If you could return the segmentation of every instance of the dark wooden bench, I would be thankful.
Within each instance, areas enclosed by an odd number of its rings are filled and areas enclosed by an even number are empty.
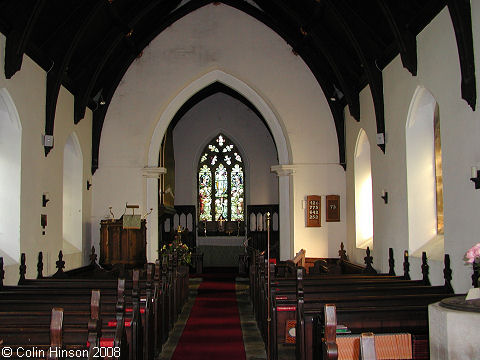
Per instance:
[[[2,346],[12,349],[13,358],[65,358],[70,357],[94,359],[103,352],[122,360],[129,358],[123,321],[112,329],[102,329],[101,324],[100,299],[100,291],[94,289],[91,294],[90,310],[85,312],[78,311],[70,312],[65,312],[63,308],[39,309],[17,313],[12,309],[10,313],[4,312],[0,315],[1,320],[0,333],[2,341]],[[123,319],[124,313],[119,300],[117,319]],[[99,350],[100,345],[111,348]],[[116,350],[112,346],[117,346]],[[8,316],[13,314],[17,316]]]
[[[122,292],[124,307],[124,321],[127,325],[127,336],[132,359],[134,353],[136,359],[154,359],[154,349],[153,340],[155,333],[153,326],[154,322],[152,317],[153,311],[153,301],[147,287],[145,301],[141,302],[140,298],[138,272],[134,272],[133,280],[129,282],[131,287],[125,297],[125,280],[86,280],[42,279],[31,281],[23,279],[22,283],[28,283],[28,285],[22,285],[14,287],[4,287],[0,294],[0,302],[2,308],[10,311],[23,312],[33,309],[47,311],[53,306],[60,307],[67,311],[88,311],[89,296],[91,289],[102,289],[104,295],[102,299],[102,310],[105,316],[104,332],[109,327],[115,327],[116,323],[118,302],[117,289],[112,287],[117,283],[122,283]],[[147,335],[142,334],[144,328]]]
[[[453,295],[451,284],[451,271],[449,267],[449,259],[447,254],[445,262],[445,284],[441,286],[431,286],[428,277],[428,265],[424,256],[422,267],[424,275],[422,280],[414,281],[390,275],[346,275],[308,276],[303,278],[305,272],[301,269],[296,269],[302,281],[302,306],[305,316],[310,316],[307,320],[302,318],[305,325],[304,331],[311,340],[313,319],[321,312],[325,303],[337,303],[337,311],[342,311],[342,315],[347,314],[359,314],[363,312],[354,311],[358,307],[365,307],[369,305],[373,308],[372,312],[375,316],[373,322],[384,322],[390,317],[397,328],[406,327],[408,319],[416,318],[422,321],[421,325],[417,325],[417,335],[425,336],[428,332],[427,309],[428,304]],[[283,342],[285,338],[287,320],[298,320],[298,279],[294,285],[291,279],[281,279],[275,278],[272,284],[271,292],[272,306],[271,311],[270,331],[272,338],[270,342],[272,358],[276,356],[279,343]],[[267,333],[266,312],[257,306],[257,311],[261,314],[256,318],[263,333]],[[398,316],[394,315],[391,310],[393,306],[399,309]],[[359,327],[370,324],[364,318],[362,323],[357,324]],[[266,289],[259,289],[259,294],[266,294]],[[274,273],[273,264],[269,272]],[[311,349],[311,341],[306,347]],[[409,309],[414,312],[406,313]],[[385,328],[393,331],[392,327]],[[301,333],[297,328],[297,334]]]
[[[162,265],[158,259],[154,265],[150,263],[142,273],[146,275],[146,279],[139,279],[142,310],[142,321],[144,328],[149,329],[151,324],[144,324],[152,322],[155,330],[146,332],[144,338],[146,343],[144,349],[153,349],[153,353],[158,354],[161,350],[162,345],[166,340],[170,331],[188,296],[188,270],[183,267],[177,267],[174,256],[170,255],[162,258]],[[115,279],[103,275],[98,278],[83,278],[92,275],[92,269],[100,268],[96,263],[96,256],[92,247],[91,264],[85,267],[67,272],[63,272],[64,264],[61,251],[57,263],[58,272],[49,278],[45,278],[42,273],[43,266],[41,252],[37,266],[37,279],[25,279],[26,270],[25,257],[22,253],[19,284],[23,287],[46,288],[84,288],[88,289],[99,288],[108,294],[108,291],[115,292]],[[127,296],[132,287],[132,281],[127,279],[126,286]],[[103,274],[104,270],[93,270],[94,274]],[[149,358],[153,357],[150,350],[146,350]],[[143,309],[147,303],[153,305]],[[79,271],[86,268],[86,272]],[[65,276],[68,272],[70,277]],[[127,311],[132,309],[127,307]],[[72,272],[75,276],[71,276]]]
[[[323,329],[319,324],[323,324],[324,308],[325,304],[335,304],[337,311],[337,320],[348,327],[351,331],[357,333],[366,332],[383,333],[406,332],[411,333],[413,338],[420,340],[424,348],[414,353],[414,358],[423,358],[428,342],[428,305],[444,298],[452,296],[453,292],[445,292],[439,287],[432,287],[432,292],[417,293],[406,288],[404,293],[391,294],[387,291],[382,294],[371,295],[366,292],[357,294],[346,292],[335,295],[327,294],[311,297],[303,292],[302,273],[299,269],[298,274],[297,300],[295,305],[296,323],[296,332],[297,336],[296,349],[297,359],[313,359],[316,353],[321,353],[321,344],[317,341],[323,335]]]
[[[322,259],[335,265],[336,271],[332,271],[319,274],[309,274],[305,271],[305,280],[315,283],[318,279],[332,278],[343,279],[348,282],[346,275],[367,281],[380,281],[380,279],[385,279],[385,281],[410,279],[407,270],[403,276],[395,276],[394,267],[393,250],[389,249],[389,259],[390,269],[388,274],[378,274],[376,270],[372,267],[373,258],[370,254],[369,248],[366,249],[365,266],[360,266],[349,262],[342,242],[338,259]],[[265,317],[267,312],[265,300],[268,291],[267,276],[267,267],[265,255],[249,248],[249,253],[252,258],[252,263],[250,266],[250,293],[255,313],[259,324]],[[293,261],[288,261],[279,264],[275,267],[275,271],[270,273],[270,284],[272,288],[278,288],[284,286],[295,288],[296,269]],[[408,252],[404,259],[404,269],[408,269]]]
[[[0,305],[3,309],[7,309],[13,311],[27,311],[31,309],[49,310],[53,307],[60,307],[67,311],[88,311],[91,291],[94,286],[77,288],[69,287],[70,284],[66,283],[61,286],[45,287],[33,287],[35,286],[10,288],[0,292]],[[138,286],[138,272],[134,272],[133,287],[128,295],[125,294],[125,280],[120,280],[116,281],[122,289],[117,291],[112,291],[112,289],[101,289],[103,296],[102,295],[101,308],[103,313],[103,317],[107,322],[104,330],[108,328],[108,323],[114,323],[118,304],[118,297],[123,296],[124,310],[126,314],[125,319],[129,325],[127,328],[127,337],[130,348],[131,358],[138,359],[144,359],[144,328],[146,333],[154,331],[152,321],[148,322],[145,315],[151,313],[151,302],[146,301],[143,313],[141,310]],[[145,354],[148,359],[153,358],[153,348],[150,343],[147,348],[150,353]]]
[[[60,251],[57,266],[58,271],[51,277],[43,277],[43,255],[39,254],[37,266],[37,279],[26,279],[26,255],[21,255],[19,286],[3,286],[3,280],[0,275],[0,305],[4,310],[7,306],[11,313],[23,314],[28,321],[27,313],[32,311],[32,300],[34,298],[37,321],[46,321],[45,313],[51,310],[52,306],[61,307],[67,316],[64,323],[69,327],[79,325],[80,320],[89,310],[89,294],[92,289],[100,289],[103,294],[101,308],[104,315],[101,326],[106,331],[117,324],[117,273],[103,269],[96,263],[96,254],[92,247],[91,263],[84,267],[64,272],[63,255]],[[141,271],[130,272],[134,278],[123,282],[124,300],[124,323],[130,348],[130,358],[150,360],[161,351],[162,345],[166,340],[170,331],[188,296],[188,269],[178,266],[174,255],[162,256],[162,263],[158,260]],[[0,313],[7,319],[12,316],[6,311]],[[3,259],[0,258],[0,268]],[[139,274],[144,275],[142,280]],[[128,271],[123,272],[128,275]]]
[[[341,351],[344,355],[349,354],[352,358],[364,360],[390,359],[392,358],[413,359],[415,355],[414,346],[411,334],[407,333],[396,333],[376,335],[371,332],[366,333],[342,335],[341,333],[337,334],[337,319],[336,308],[334,304],[326,304],[323,311],[324,315],[323,336],[320,340],[321,342],[321,358],[325,360],[337,360]]]

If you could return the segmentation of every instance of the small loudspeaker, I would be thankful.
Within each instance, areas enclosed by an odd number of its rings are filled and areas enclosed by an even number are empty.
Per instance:
[[[377,145],[384,145],[385,143],[385,138],[384,133],[377,133],[376,136]]]
[[[42,144],[46,147],[53,147],[54,139],[53,135],[44,135],[42,140]]]

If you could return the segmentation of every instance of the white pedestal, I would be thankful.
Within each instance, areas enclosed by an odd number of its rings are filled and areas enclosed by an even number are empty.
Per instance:
[[[480,313],[472,312],[451,310],[440,306],[438,302],[428,306],[429,318],[429,331],[430,359],[439,360],[447,359],[454,360],[467,360],[480,359]]]

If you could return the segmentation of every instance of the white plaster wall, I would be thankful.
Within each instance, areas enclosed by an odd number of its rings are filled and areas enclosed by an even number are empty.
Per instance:
[[[45,157],[41,137],[45,130],[45,109],[46,73],[24,54],[21,70],[10,79],[5,79],[4,72],[0,70],[0,88],[5,88],[10,95],[18,112],[22,127],[22,153],[20,235],[20,251],[26,253],[27,263],[27,277],[36,276],[36,267],[38,252],[44,251],[44,274],[55,272],[55,262],[59,251],[62,247],[62,204],[63,150],[67,138],[73,130],[77,133],[82,150],[84,163],[83,171],[85,183],[90,172],[91,150],[91,112],[87,111],[86,117],[76,126],[73,121],[73,96],[62,87],[60,93],[57,108],[54,133],[55,146],[47,157]],[[90,230],[90,210],[91,206],[90,193],[83,189],[83,202],[84,206],[83,219],[84,226],[83,239],[85,244]],[[6,284],[12,284],[18,281],[18,265],[13,265],[6,268]],[[82,257],[79,253],[65,259],[67,267],[82,265]],[[0,33],[0,68],[4,69],[5,45],[5,37]],[[41,233],[40,214],[48,214],[48,223],[45,236]],[[44,209],[42,206],[42,195],[45,191],[49,193],[50,201]]]
[[[217,93],[201,102],[185,114],[174,129],[175,169],[175,204],[180,205],[196,205],[197,199],[197,172],[198,162],[205,145],[221,132],[237,145],[243,154],[244,171],[246,176],[246,196],[247,204],[278,204],[278,181],[276,175],[270,172],[270,166],[278,164],[276,148],[267,129],[260,119],[247,107],[239,101],[225,94]]]
[[[470,179],[470,167],[480,163],[480,149],[478,142],[480,131],[480,118],[478,110],[474,112],[461,97],[460,90],[461,76],[454,30],[446,7],[417,37],[418,61],[418,76],[414,77],[403,67],[398,56],[383,71],[385,101],[386,155],[382,153],[375,143],[371,143],[374,217],[374,266],[384,271],[388,269],[388,247],[394,248],[397,274],[402,274],[403,250],[408,249],[408,235],[405,130],[409,106],[417,86],[425,86],[432,94],[439,104],[443,163],[445,232],[445,252],[450,254],[453,271],[453,285],[456,292],[464,292],[470,287],[471,268],[465,265],[463,259],[466,250],[479,241],[480,223],[477,216],[480,211],[480,192],[476,191]],[[348,251],[354,261],[363,262],[364,252],[354,248],[355,241],[353,163],[354,146],[360,125],[365,129],[370,139],[375,139],[376,127],[371,95],[368,87],[361,92],[361,122],[357,123],[347,114],[346,130],[347,142],[347,195]],[[480,3],[471,2],[475,50],[480,49]],[[443,283],[442,262],[430,260],[430,278],[434,284]],[[420,259],[411,257],[411,278],[421,278]],[[383,188],[389,192],[389,203],[385,205],[380,197]],[[477,50],[476,69],[480,66]],[[477,90],[479,76],[477,71]]]
[[[287,140],[290,162],[294,164],[309,164],[302,172],[297,185],[292,180],[293,188],[286,198],[290,198],[296,211],[301,202],[293,200],[293,191],[302,197],[310,193],[330,193],[329,188],[322,186],[328,182],[318,179],[326,176],[329,183],[340,186],[344,181],[344,172],[325,170],[324,164],[338,164],[338,147],[334,123],[324,95],[314,76],[300,58],[292,53],[290,46],[264,25],[245,14],[224,4],[216,5],[210,4],[179,20],[158,36],[144,51],[142,57],[136,60],[126,73],[111,102],[104,124],[100,147],[99,169],[94,176],[94,216],[93,237],[96,244],[99,238],[98,225],[110,204],[116,213],[121,213],[126,201],[139,203],[146,212],[146,183],[141,177],[141,170],[147,163],[149,145],[158,122],[174,98],[191,83],[213,70],[218,69],[242,81],[259,94],[276,116]],[[325,250],[326,238],[317,239],[318,232],[304,232],[304,216],[295,216],[293,220],[292,235],[301,232],[303,244],[321,241]],[[329,237],[338,241],[343,235],[333,229]],[[327,255],[314,250],[312,256]],[[160,124],[166,129],[167,124]]]
[[[345,172],[342,166],[333,164],[299,164],[294,167],[295,172],[292,176],[294,185],[294,208],[295,234],[294,252],[296,253],[302,248],[306,250],[306,257],[338,257],[338,252],[341,242],[345,242],[346,237],[345,212],[346,207],[345,198]],[[307,212],[305,203],[308,195],[319,195],[322,197],[321,202],[321,227],[306,227]],[[326,195],[340,195],[340,222],[326,222],[325,216],[326,212]]]

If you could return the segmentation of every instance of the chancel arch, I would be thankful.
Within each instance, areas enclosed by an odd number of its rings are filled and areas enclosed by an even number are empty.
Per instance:
[[[442,159],[441,143],[440,114],[438,103],[428,89],[418,86],[411,101],[405,129],[407,172],[408,214],[409,249],[413,255],[420,256],[422,251],[428,251],[429,257],[440,260],[443,258],[444,249],[443,192]]]
[[[159,149],[165,132],[170,123],[183,104],[198,92],[216,82],[223,84],[232,89],[251,103],[263,117],[269,129],[276,147],[279,164],[289,164],[291,160],[291,151],[282,126],[274,112],[261,96],[244,82],[220,70],[215,70],[202,76],[180,91],[176,97],[170,102],[161,114],[153,133],[150,143],[147,163],[147,167],[157,167],[159,162]],[[282,224],[280,244],[281,258],[289,258],[291,254],[291,244],[290,207],[290,181],[279,181],[279,188],[280,224]],[[153,209],[150,225],[151,230],[158,228],[158,204],[156,200],[158,192],[158,181],[154,179],[147,179],[147,202],[147,208]],[[148,256],[155,257],[158,244],[158,232],[149,231],[147,241],[149,245]]]
[[[22,127],[18,113],[12,99],[6,89],[0,87],[0,253],[3,258],[6,265],[18,263],[20,258],[20,211],[21,189],[21,157]]]

